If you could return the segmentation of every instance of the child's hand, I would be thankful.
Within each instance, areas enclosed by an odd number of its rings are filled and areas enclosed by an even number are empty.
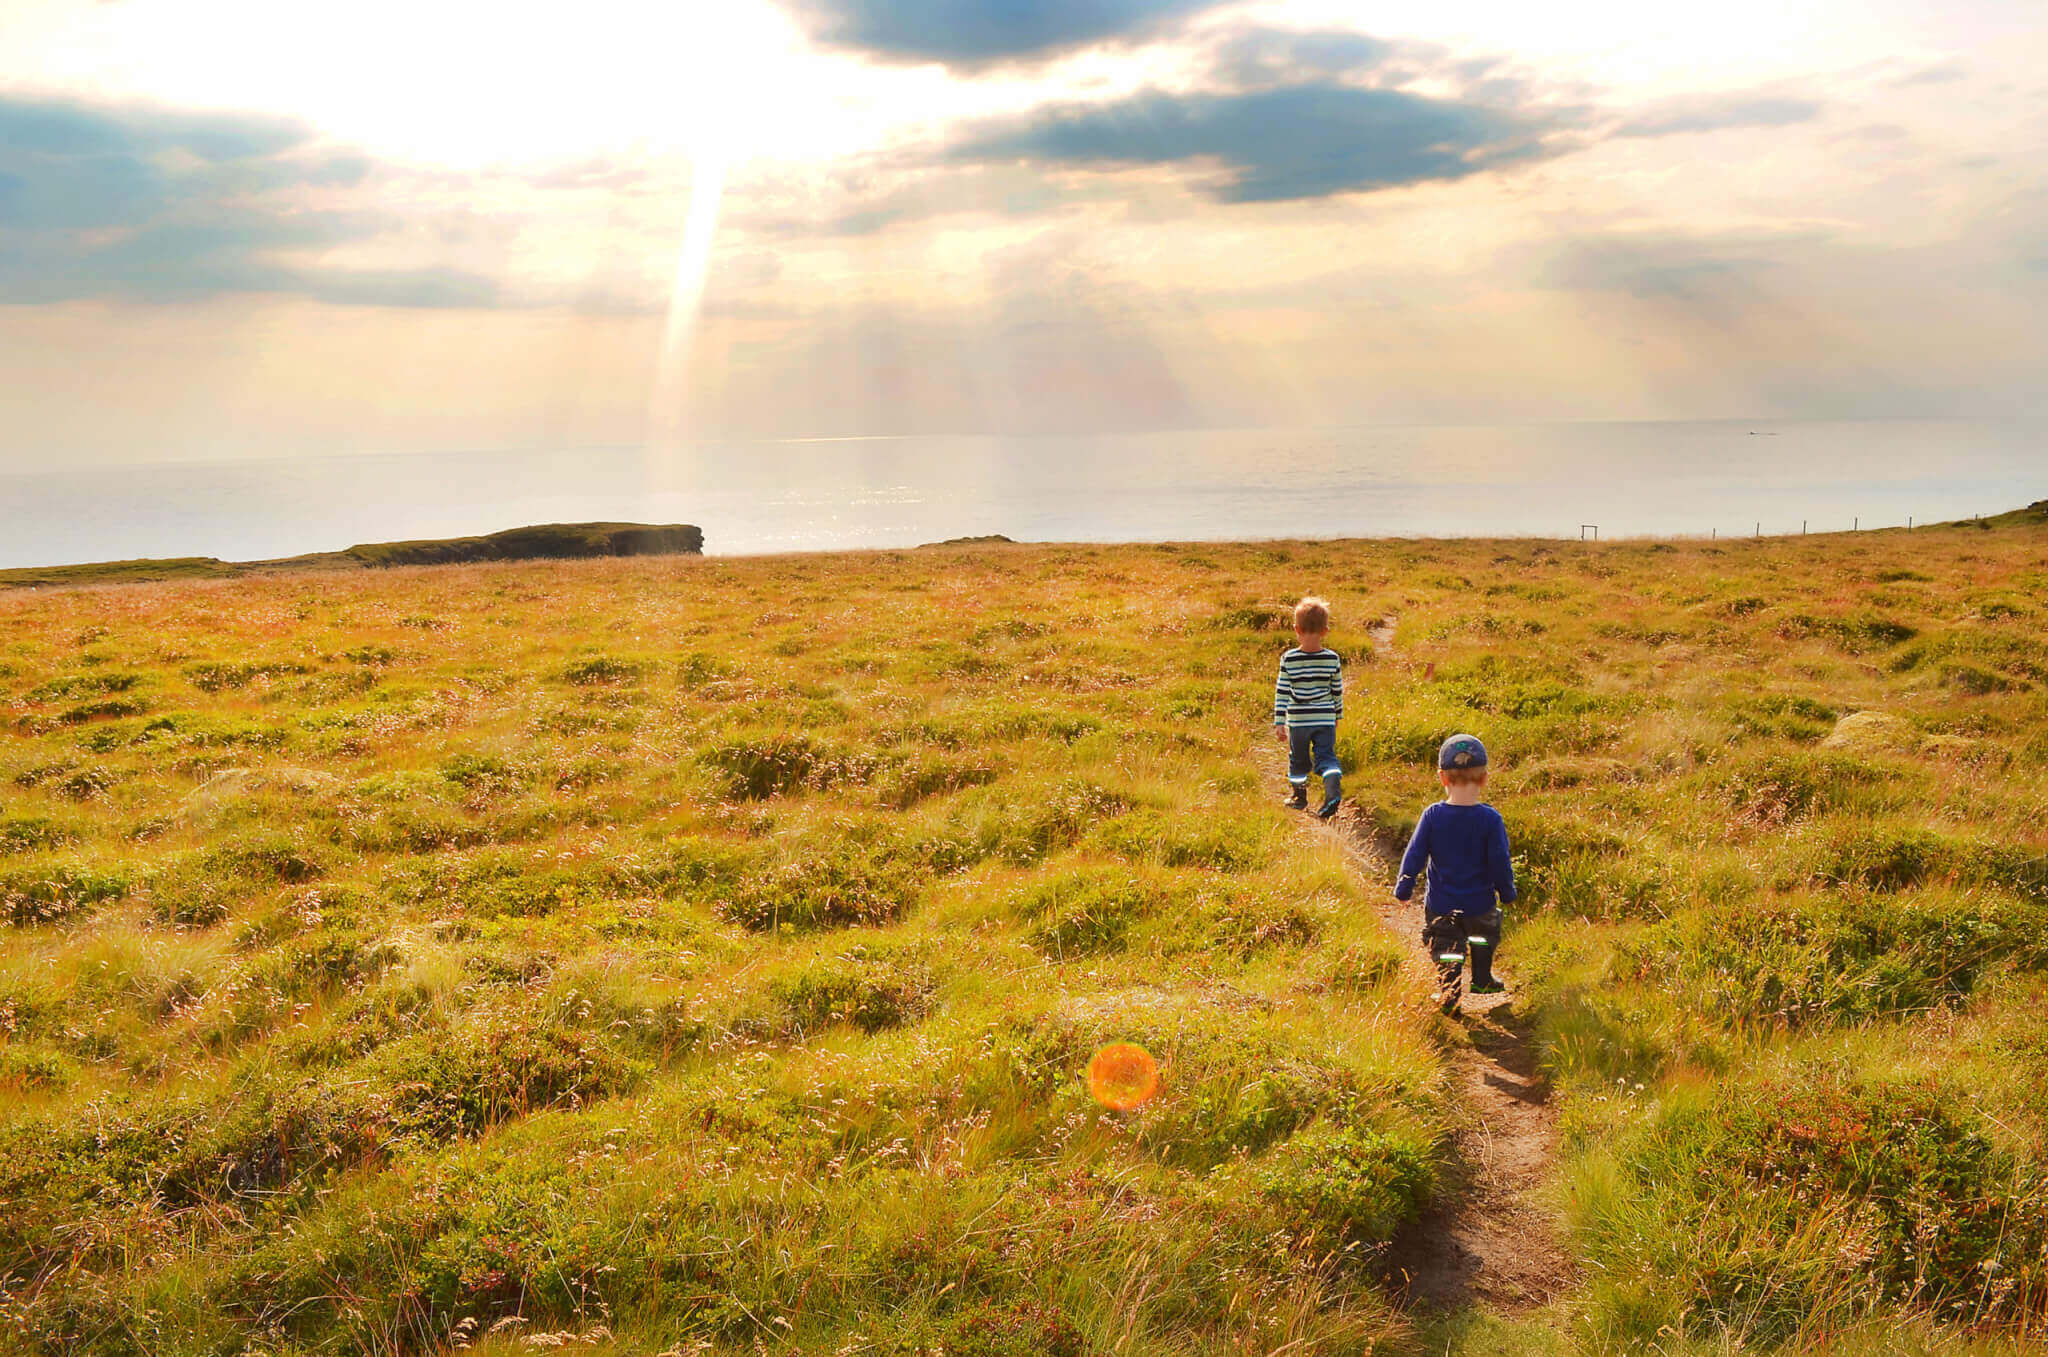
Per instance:
[[[1288,740],[1288,735],[1286,727],[1277,725],[1273,728],[1276,741],[1285,744]]]

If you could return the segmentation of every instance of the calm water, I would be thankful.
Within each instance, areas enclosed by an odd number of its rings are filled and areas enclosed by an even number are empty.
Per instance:
[[[1140,540],[1403,535],[1579,535],[1580,524],[1597,524],[1603,535],[1793,533],[1898,524],[1996,512],[2048,497],[2048,420],[1613,424],[1226,431],[1060,438],[936,437],[719,444],[663,460],[633,449],[381,456],[117,467],[0,475],[0,567],[181,554],[252,560],[393,539],[466,535],[537,522],[603,520],[698,523],[715,554],[902,545],[997,531],[1022,540]]]

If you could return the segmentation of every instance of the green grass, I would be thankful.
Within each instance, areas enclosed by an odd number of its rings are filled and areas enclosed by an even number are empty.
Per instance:
[[[262,562],[229,562],[209,557],[147,559],[0,570],[0,589],[32,589],[238,577],[253,573],[316,571],[327,572],[354,567],[379,568],[481,562],[701,553],[703,533],[693,525],[588,523],[535,525],[474,537],[361,544],[346,549]]]
[[[1085,1353],[2016,1352],[2048,1335],[2048,1047],[2038,1035],[2048,904],[2048,680],[2039,671],[2048,531],[2024,516],[1984,528],[1733,543],[1349,542],[1059,548],[1007,545],[829,556],[496,562],[0,595],[0,1347],[32,1353],[756,1352]],[[1376,1270],[1381,1243],[1458,1178],[1451,1049],[1373,914],[1386,891],[1300,831],[1263,782],[1269,686],[1293,597],[1331,597],[1352,686],[1339,749],[1364,828],[1396,849],[1431,796],[1434,747],[1457,729],[1488,741],[1523,883],[1501,958],[1534,1021],[1565,1129],[1556,1193],[1583,1281],[1545,1312],[1409,1319],[1391,1309]],[[1125,1113],[1089,1096],[1087,1059],[1109,1041],[1137,1041],[1160,1060],[1159,1096]],[[1375,654],[1362,629],[1392,616],[1394,645]]]

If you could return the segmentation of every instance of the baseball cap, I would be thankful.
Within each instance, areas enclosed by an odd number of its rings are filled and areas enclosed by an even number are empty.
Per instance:
[[[1488,762],[1487,752],[1482,742],[1475,736],[1460,733],[1452,736],[1443,743],[1438,754],[1438,766],[1441,771],[1486,766]]]

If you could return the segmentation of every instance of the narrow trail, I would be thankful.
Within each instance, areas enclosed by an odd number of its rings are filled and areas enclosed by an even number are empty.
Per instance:
[[[1558,1139],[1557,1116],[1538,1066],[1532,1021],[1516,1007],[1511,953],[1500,971],[1510,987],[1502,995],[1466,996],[1446,1041],[1460,1113],[1451,1171],[1428,1210],[1393,1239],[1386,1257],[1387,1275],[1408,1308],[1447,1314],[1475,1306],[1512,1316],[1539,1308],[1560,1295],[1574,1276],[1552,1215],[1536,1199],[1556,1168]],[[1355,871],[1383,888],[1372,893],[1378,918],[1404,947],[1404,965],[1425,992],[1435,987],[1436,975],[1420,944],[1420,907],[1395,901],[1389,892],[1404,845],[1376,842],[1367,826],[1347,807],[1329,826],[1311,830],[1335,838]],[[1377,655],[1391,655],[1395,621],[1389,617],[1369,630]],[[1284,773],[1276,766],[1275,782],[1284,784]]]

